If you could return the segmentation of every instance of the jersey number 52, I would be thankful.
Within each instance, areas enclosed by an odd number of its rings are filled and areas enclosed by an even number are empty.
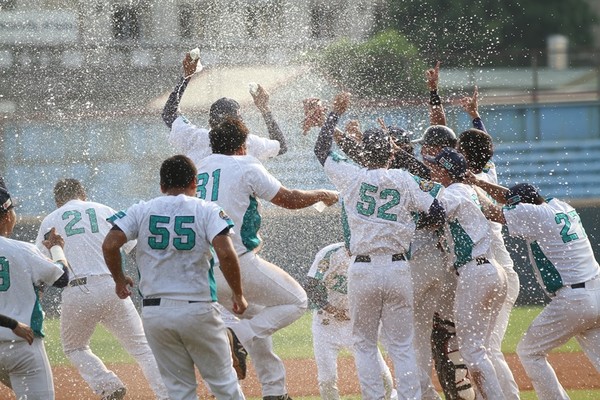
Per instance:
[[[379,218],[390,221],[397,221],[397,214],[386,212],[391,208],[399,204],[400,200],[400,193],[395,189],[384,189],[379,191],[379,187],[365,183],[362,183],[360,190],[360,198],[362,201],[357,202],[357,212],[362,215],[366,216],[370,216],[376,213],[376,217]],[[377,204],[376,197],[383,200],[389,200],[378,207]]]

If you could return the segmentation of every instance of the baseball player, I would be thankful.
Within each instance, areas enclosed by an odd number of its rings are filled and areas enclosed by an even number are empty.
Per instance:
[[[81,376],[95,393],[105,399],[122,399],[127,391],[124,384],[90,349],[90,339],[97,325],[101,324],[118,339],[125,349],[138,363],[158,399],[167,399],[168,395],[159,373],[153,354],[147,342],[139,315],[131,299],[122,302],[112,289],[113,282],[102,255],[102,243],[111,226],[106,220],[117,212],[111,208],[88,200],[85,189],[77,179],[61,179],[54,186],[54,196],[57,209],[44,218],[40,226],[36,240],[36,244],[41,251],[47,251],[43,245],[44,234],[52,227],[65,239],[65,250],[73,275],[67,287],[63,290],[60,321],[62,342],[64,353],[77,368]],[[135,241],[124,245],[124,250],[128,252],[135,246]]]
[[[210,143],[208,130],[194,125],[184,116],[179,112],[179,104],[186,88],[192,77],[196,73],[199,59],[193,60],[187,52],[183,62],[184,74],[166,102],[162,115],[163,120],[170,130],[169,141],[176,150],[184,153],[193,160],[196,165],[204,158],[212,153]],[[285,138],[278,125],[274,119],[268,105],[269,95],[259,84],[256,92],[251,92],[255,104],[261,113],[266,123],[269,134],[269,140],[252,134],[248,136],[247,145],[248,154],[263,160],[285,153],[287,149]],[[241,120],[240,105],[235,100],[228,98],[220,98],[211,105],[209,115],[209,124],[212,129],[226,118],[237,118]]]
[[[492,230],[491,256],[494,262],[498,263],[504,270],[507,276],[507,296],[499,315],[492,335],[491,350],[494,354],[495,369],[506,399],[513,400],[519,399],[519,389],[501,350],[501,345],[509,323],[510,314],[519,294],[520,284],[518,275],[514,269],[514,264],[504,242],[502,231],[502,225],[495,222],[490,222]],[[469,170],[474,173],[477,178],[482,179],[494,184],[498,183],[496,168],[495,164],[490,160],[493,155],[493,139],[487,132],[478,112],[478,92],[476,86],[472,97],[467,96],[461,99],[462,106],[472,119],[473,125],[477,128],[467,130],[459,134],[457,148],[465,157],[469,166]]]
[[[534,320],[517,346],[517,354],[535,389],[539,400],[570,399],[547,360],[548,352],[564,344],[574,336],[597,371],[600,370],[600,268],[594,257],[592,248],[577,211],[570,205],[558,199],[542,197],[534,186],[524,183],[518,184],[508,189],[476,178],[473,183],[481,187],[500,203],[506,203],[505,208],[492,203],[484,196],[480,196],[484,212],[489,219],[507,226],[510,235],[524,238],[528,245],[531,263],[538,281],[551,300]]]
[[[243,295],[238,261],[230,237],[231,220],[220,207],[196,198],[197,171],[191,159],[180,154],[164,160],[160,170],[161,191],[167,195],[131,206],[126,213],[115,214],[110,220],[116,225],[108,232],[103,244],[103,254],[116,285],[115,291],[120,298],[125,299],[131,294],[132,279],[122,273],[120,249],[127,241],[137,239],[136,259],[140,275],[139,289],[143,297],[142,319],[148,342],[156,358],[161,375],[171,398],[186,400],[197,399],[194,364],[217,399],[244,399],[231,358],[227,332],[217,308],[212,304],[217,300],[214,280],[211,245],[219,258],[222,272],[233,293],[233,308],[236,313],[244,313],[247,303]]]
[[[325,247],[318,252],[308,273],[307,294],[310,302],[314,307],[312,328],[314,351],[318,374],[318,381],[321,398],[325,400],[340,400],[337,384],[337,358],[340,351],[344,349],[353,350],[351,325],[348,313],[347,280],[347,272],[351,257],[345,243],[335,243]],[[378,358],[386,392],[385,400],[397,399],[398,395],[393,386],[392,376],[380,352]]]
[[[384,342],[393,361],[399,398],[408,399],[421,398],[419,374],[414,368],[416,362],[413,346],[413,294],[411,274],[407,261],[410,257],[410,245],[415,227],[410,211],[423,211],[431,213],[433,220],[443,221],[444,212],[435,198],[440,189],[439,185],[423,181],[402,170],[387,170],[393,155],[390,136],[380,129],[370,129],[363,133],[362,144],[365,155],[365,168],[348,162],[338,154],[331,151],[334,130],[339,118],[349,106],[349,94],[341,93],[335,99],[333,109],[320,133],[315,146],[315,153],[326,173],[341,193],[350,241],[349,249],[353,256],[348,273],[348,294],[356,361],[363,400],[384,398],[385,392],[377,359],[377,346],[380,323]]]
[[[475,191],[470,185],[463,183],[467,170],[467,163],[465,158],[453,148],[445,147],[436,157],[424,156],[424,160],[431,166],[432,179],[443,184],[446,188],[441,197],[441,201],[446,211],[445,237],[448,241],[448,246],[453,255],[453,265],[458,275],[454,304],[454,319],[460,353],[466,362],[473,380],[484,399],[504,399],[489,350],[492,333],[499,313],[506,296],[506,276],[503,270],[491,263],[487,257],[490,253],[491,237],[490,227],[480,209]]]
[[[13,315],[17,320],[28,321],[33,331],[33,338],[28,335],[19,335],[19,331],[0,330],[0,381],[13,390],[18,399],[41,400],[53,400],[55,396],[52,373],[43,342],[43,312],[39,303],[39,285],[48,284],[58,287],[64,287],[68,281],[67,262],[62,249],[64,241],[52,228],[43,244],[51,250],[53,262],[43,255],[34,245],[8,238],[11,234],[16,222],[16,215],[10,194],[4,187],[0,187],[0,262],[0,313]],[[22,325],[17,325],[17,329],[26,329]]]
[[[213,154],[201,160],[198,166],[199,175],[197,194],[200,198],[216,202],[225,209],[238,228],[239,233],[232,237],[235,249],[239,257],[245,294],[249,302],[254,306],[250,313],[231,326],[252,359],[262,387],[263,398],[267,400],[288,399],[285,381],[285,370],[282,362],[273,351],[271,335],[278,330],[292,323],[304,313],[307,307],[306,293],[298,283],[282,269],[263,259],[257,254],[262,242],[258,233],[261,223],[259,198],[284,208],[297,209],[309,206],[322,201],[328,206],[338,201],[337,193],[325,190],[314,190],[308,191],[288,189],[272,176],[256,158],[246,154],[247,128],[240,119],[228,119],[211,130],[210,138]],[[220,302],[225,308],[232,310],[233,304],[230,300],[230,292],[226,285],[222,284],[223,276],[217,269],[215,273]]]

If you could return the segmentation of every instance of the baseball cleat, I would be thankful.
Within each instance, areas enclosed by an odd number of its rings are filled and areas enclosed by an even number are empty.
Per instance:
[[[245,379],[247,370],[246,357],[247,359],[247,351],[241,343],[231,328],[227,328],[227,332],[229,340],[231,350],[233,365],[239,380]]]
[[[101,400],[120,400],[124,399],[126,393],[126,389],[127,388],[123,387],[118,389],[110,394],[103,396]]]
[[[286,394],[278,396],[265,396],[264,395],[263,400],[292,400],[292,399],[286,392]]]

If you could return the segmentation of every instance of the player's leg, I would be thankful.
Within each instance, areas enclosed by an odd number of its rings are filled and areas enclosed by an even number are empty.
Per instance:
[[[7,355],[12,362],[12,366],[9,373],[11,385],[17,399],[40,400],[54,400],[55,395],[52,372],[46,353],[43,340],[36,337],[30,346],[25,341],[16,342],[13,347],[15,353],[11,355]]]
[[[111,299],[105,303],[106,312],[102,321],[102,325],[106,327],[108,331],[114,335],[129,354],[136,360],[154,393],[159,400],[168,399],[168,394],[157,366],[154,355],[148,344],[139,314],[130,298],[122,300],[111,290]],[[114,317],[119,315],[119,319]],[[106,290],[110,290],[107,286]]]
[[[600,372],[600,307],[591,309],[587,318],[591,326],[584,326],[585,330],[576,337],[587,357],[598,372]],[[597,288],[586,288],[587,294],[593,301],[600,305],[600,290]],[[600,280],[596,279],[587,286],[600,285]]]
[[[534,320],[522,338],[517,347],[517,353],[523,366],[533,385],[539,399],[565,399],[569,398],[559,381],[552,367],[547,360],[547,355],[551,350],[564,344],[572,337],[581,334],[585,328],[585,324],[593,323],[593,316],[590,321],[586,313],[597,308],[595,296],[589,296],[586,289],[579,289],[563,288],[558,291],[551,301]],[[595,323],[599,320],[596,312]]]
[[[95,285],[88,285],[85,292],[78,287],[70,287],[65,289],[62,294],[62,300],[60,322],[61,337],[64,353],[93,391],[98,395],[108,394],[124,387],[123,383],[112,371],[108,370],[104,364],[91,350],[89,346],[91,337],[103,313],[106,293],[116,296],[113,289],[108,292]],[[109,281],[113,279],[108,276]]]
[[[339,400],[339,391],[337,385],[337,359],[338,355],[337,336],[344,334],[338,328],[339,324],[333,325],[327,315],[319,315],[316,311],[313,315],[312,328],[314,353],[317,370],[317,376],[320,394],[323,400]],[[350,326],[350,323],[344,325]]]
[[[381,269],[379,273],[379,285],[383,290],[383,305],[381,313],[381,328],[382,340],[386,345],[386,349],[393,363],[397,386],[398,398],[421,399],[420,371],[416,367],[416,358],[413,345],[414,326],[413,303],[413,292],[410,267],[407,262],[400,261],[377,266]]]
[[[190,329],[180,330],[180,336],[202,377],[210,388],[212,394],[218,399],[230,399],[235,400],[244,399],[230,355],[230,347],[225,326],[217,309],[205,313],[204,306],[196,307],[194,303],[190,306],[197,310],[189,316],[194,320]],[[197,334],[202,331],[202,335]]]
[[[355,361],[363,399],[379,399],[384,397],[385,389],[381,377],[377,355],[378,351],[377,343],[382,310],[383,292],[383,287],[380,287],[379,270],[371,263],[351,263],[348,272],[348,297],[354,347]]]
[[[421,372],[421,388],[423,400],[439,400],[440,398],[432,382],[432,369],[433,365],[431,339],[431,333],[433,326],[433,315],[438,308],[442,291],[442,282],[445,276],[444,267],[444,259],[434,240],[428,240],[419,247],[417,251],[413,253],[409,264],[411,268],[411,275],[413,283],[414,301],[414,343],[417,365]]]
[[[491,264],[476,265],[474,261],[460,268],[455,299],[455,310],[456,330],[460,352],[468,367],[474,382],[484,397],[489,400],[504,398],[494,367],[488,352],[489,336],[506,295],[506,284],[505,277]]]
[[[511,312],[519,294],[520,284],[518,275],[512,267],[512,262],[509,257],[509,260],[505,260],[500,264],[501,261],[497,260],[499,270],[506,275],[507,287],[507,294],[499,313],[494,327],[491,333],[489,349],[490,349],[491,357],[497,376],[507,400],[517,400],[520,398],[518,386],[502,352],[501,347],[508,325]],[[501,265],[507,265],[505,268]]]

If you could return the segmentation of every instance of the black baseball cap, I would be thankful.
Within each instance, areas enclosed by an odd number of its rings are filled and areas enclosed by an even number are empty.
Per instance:
[[[214,126],[220,123],[227,117],[234,117],[238,119],[242,120],[240,113],[240,106],[238,102],[230,98],[224,97],[219,99],[212,104],[210,108],[209,115],[209,125]]]
[[[10,210],[10,209],[14,207],[14,205],[10,194],[5,187],[0,187],[0,212],[6,212]]]
[[[455,147],[457,142],[457,137],[453,130],[443,125],[432,125],[426,129],[422,137],[422,138],[413,141],[413,143],[418,143],[422,145],[433,146],[451,147]]]
[[[539,194],[539,190],[534,186],[528,183],[520,183],[510,187],[506,195],[506,204],[510,206],[511,205],[515,205],[519,203],[523,203],[536,204],[538,198],[543,197]]]
[[[464,177],[468,168],[467,162],[464,156],[452,147],[444,147],[440,153],[434,157],[425,155],[422,156],[425,160],[441,166],[448,171],[453,178],[462,180]]]
[[[400,127],[396,126],[391,126],[387,127],[389,134],[396,145],[407,144],[411,143],[410,137],[411,133]]]
[[[363,132],[362,139],[362,144],[364,156],[371,161],[381,161],[389,156],[391,149],[390,135],[383,130],[378,128],[370,128]]]

